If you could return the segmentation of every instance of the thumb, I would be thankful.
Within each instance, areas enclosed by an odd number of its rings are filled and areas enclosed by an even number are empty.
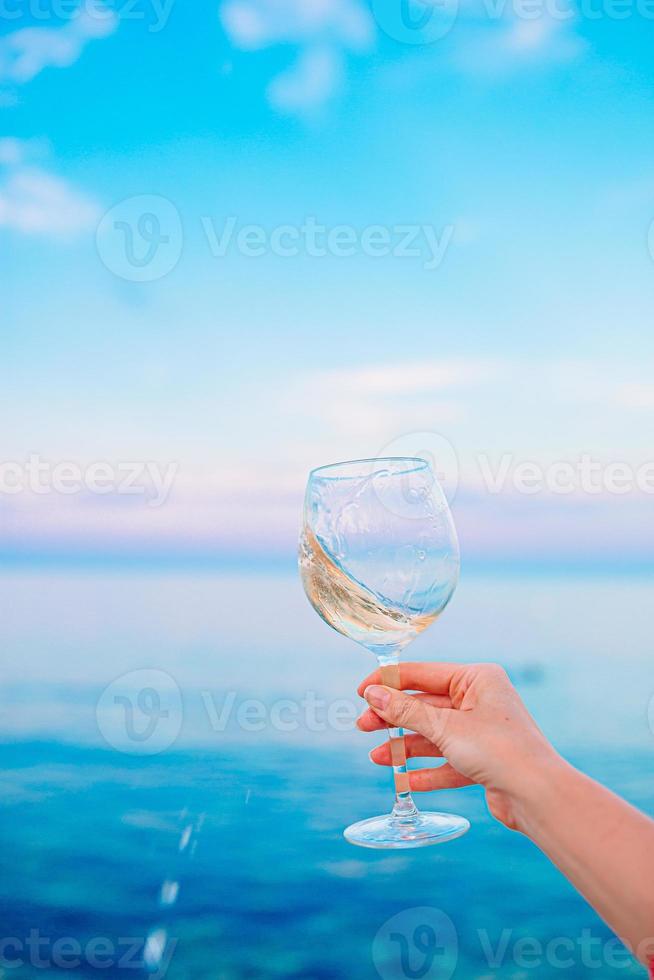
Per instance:
[[[366,688],[363,695],[376,714],[394,727],[406,728],[423,735],[433,742],[437,742],[443,727],[446,714],[450,713],[451,709],[435,707],[427,702],[387,686],[373,685]]]

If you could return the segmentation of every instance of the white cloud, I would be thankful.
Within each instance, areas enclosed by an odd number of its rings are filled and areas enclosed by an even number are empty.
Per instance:
[[[410,432],[435,432],[445,434],[461,451],[462,468],[468,451],[501,454],[512,451],[522,460],[575,458],[584,451],[606,459],[618,452],[640,465],[644,453],[650,455],[643,427],[632,424],[636,412],[644,418],[654,410],[654,388],[650,364],[610,363],[590,359],[558,363],[535,355],[530,358],[452,358],[363,365],[346,369],[319,371],[299,379],[282,394],[279,411],[288,415],[296,433],[301,429],[313,451],[305,454],[312,459],[373,455],[393,439]]]
[[[312,46],[303,50],[294,64],[285,72],[273,79],[268,88],[268,97],[272,106],[280,111],[292,113],[301,113],[326,102],[341,85],[344,72],[343,57],[335,48]]]
[[[65,180],[39,169],[29,168],[19,168],[10,172],[4,181],[0,181],[0,228],[4,227],[26,234],[44,234],[63,237],[71,237],[93,226],[99,217],[100,210],[94,202],[77,191]]]
[[[2,137],[0,141],[0,166],[12,167],[47,156],[50,151],[49,142],[45,139],[34,138],[28,139],[21,139],[13,137]]]
[[[648,379],[652,373],[652,363],[637,364],[632,362],[618,362],[610,364],[596,360],[578,360],[545,365],[543,369],[543,379],[547,387],[562,404],[588,408],[598,406],[621,410],[650,411],[654,408],[654,386]]]
[[[370,366],[323,373],[313,380],[319,385],[342,392],[346,391],[355,394],[388,396],[396,395],[432,393],[455,387],[474,385],[497,376],[501,366],[493,361],[444,360],[440,361],[412,362],[402,364]]]
[[[537,52],[550,44],[558,29],[555,21],[544,19],[533,21],[517,21],[507,32],[504,39],[504,43],[508,49],[518,52]]]
[[[24,141],[10,137],[0,138],[0,165],[16,165],[22,161],[24,153]]]
[[[293,411],[297,404],[311,405],[313,417],[321,428],[321,438],[340,437],[366,438],[369,442],[377,440],[380,446],[399,433],[450,426],[464,419],[467,413],[467,399],[471,392],[477,392],[484,384],[496,382],[505,375],[505,367],[499,362],[478,360],[444,359],[433,361],[370,365],[354,368],[318,372],[301,381],[296,389],[289,392],[285,397],[289,410]]]
[[[34,158],[42,155],[47,146],[41,141],[5,137],[0,140],[0,227],[26,234],[72,237],[94,226],[101,211],[95,202],[77,190],[67,181],[33,164]],[[78,58],[90,40],[107,37],[118,27],[118,16],[100,0],[84,0],[73,11],[62,27],[24,27],[0,37],[0,83],[24,84],[35,78],[46,68],[71,66]],[[12,94],[0,92],[0,104],[11,104]]]
[[[78,59],[89,40],[105,37],[113,33],[118,24],[118,16],[103,4],[90,1],[80,6],[62,28],[36,27],[23,28],[8,34],[0,39],[0,82],[23,84],[30,81],[48,67],[68,67]]]
[[[357,0],[312,0],[311,4],[303,0],[225,0],[220,9],[221,21],[232,43],[243,50],[258,50],[277,44],[296,44],[323,43],[332,41],[352,50],[366,50],[373,40],[373,27],[371,18],[365,7]]]
[[[371,445],[376,441],[376,452],[380,451],[383,444],[401,434],[425,430],[438,431],[461,421],[466,415],[465,407],[460,400],[438,398],[422,399],[416,398],[400,400],[392,398],[370,397],[363,393],[358,396],[326,398],[321,402],[319,409],[322,421],[335,436],[350,439],[354,438],[365,439]]]
[[[463,43],[458,44],[454,56],[455,66],[471,73],[501,74],[523,67],[532,67],[539,64],[572,60],[580,54],[584,47],[583,43],[573,31],[569,21],[562,21],[544,13],[538,20],[521,20],[516,17],[505,18],[490,26],[480,27],[475,34],[466,36]]]
[[[268,89],[268,99],[276,109],[300,113],[322,106],[336,93],[343,79],[347,52],[362,54],[373,49],[377,28],[366,0],[222,0],[219,12],[223,27],[232,44],[241,51],[254,52],[278,45],[296,45],[299,49],[297,61],[287,72],[273,80]],[[439,44],[426,45],[421,58],[414,56],[413,64],[404,59],[394,68],[385,68],[385,78],[393,78],[395,87],[405,85],[413,75],[416,84],[421,83],[423,74],[432,76],[438,65],[470,74],[502,75],[511,71],[571,60],[583,51],[585,44],[575,31],[573,20],[542,11],[537,19],[525,19],[507,11],[505,4],[479,0],[463,0],[458,7],[458,17]]]
[[[272,80],[267,93],[271,105],[281,111],[303,113],[325,104],[335,93],[342,83],[346,52],[363,53],[371,48],[374,38],[374,25],[368,9],[360,0],[274,0],[225,0],[220,7],[221,22],[232,44],[243,51],[256,51],[277,45],[296,45],[299,49],[296,61],[288,70]]]
[[[0,230],[4,228],[24,234],[72,237],[95,226],[101,212],[99,205],[89,197],[75,189],[68,181],[47,171],[39,162],[50,153],[47,141],[36,139],[24,140],[11,137],[0,138]]]
[[[571,32],[568,22],[559,21],[544,15],[538,21],[516,21],[507,32],[504,41],[506,50],[527,56],[543,57],[548,60],[567,60],[576,57],[584,47],[581,40]]]
[[[617,405],[631,409],[646,411],[650,411],[654,410],[654,385],[645,383],[627,383],[616,388],[614,394],[614,400]]]

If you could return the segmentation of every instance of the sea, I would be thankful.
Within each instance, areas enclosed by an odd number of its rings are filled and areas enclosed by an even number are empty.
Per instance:
[[[354,721],[363,706],[355,687],[374,665],[368,653],[326,627],[307,604],[293,567],[259,564],[238,567],[50,566],[34,563],[0,568],[0,978],[168,978],[172,980],[265,980],[269,978],[381,980],[527,980],[531,978],[622,978],[646,976],[595,913],[532,843],[492,820],[479,787],[423,795],[418,806],[466,815],[472,828],[459,840],[415,851],[373,851],[352,847],[341,835],[348,822],[388,811],[392,802],[391,776],[367,759],[381,736],[358,733]],[[654,579],[643,572],[465,567],[457,593],[440,620],[406,651],[411,659],[502,662],[546,735],[569,760],[654,816],[654,679],[651,619]]]

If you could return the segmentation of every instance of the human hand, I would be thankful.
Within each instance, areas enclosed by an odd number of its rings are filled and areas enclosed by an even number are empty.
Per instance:
[[[415,733],[406,736],[407,757],[440,757],[446,760],[444,766],[410,771],[410,789],[418,792],[480,784],[485,787],[488,806],[493,815],[511,829],[523,830],[522,804],[529,791],[542,777],[545,770],[563,763],[536,725],[502,667],[495,664],[458,665],[439,663],[409,663],[400,663],[400,691],[381,685],[381,672],[377,669],[362,682],[358,692],[371,705],[356,722],[362,731],[369,732],[397,726]],[[381,765],[391,766],[390,747],[388,743],[376,747],[370,754],[372,762]],[[408,690],[419,692],[414,694],[402,693]]]
[[[405,738],[408,757],[442,757],[447,761],[440,767],[410,772],[410,788],[417,791],[483,784],[491,813],[507,826],[527,834],[570,880],[635,955],[654,970],[652,928],[654,921],[654,821],[564,761],[540,732],[502,668],[491,664],[459,665],[436,663],[400,663],[400,691],[381,685],[381,671],[374,671],[358,688],[371,706],[357,720],[360,730],[372,732],[392,725],[414,731]],[[389,744],[374,748],[370,758],[379,765],[391,765]]]

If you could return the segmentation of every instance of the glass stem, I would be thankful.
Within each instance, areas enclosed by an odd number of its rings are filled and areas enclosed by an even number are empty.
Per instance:
[[[418,812],[410,792],[404,731],[402,728],[391,728],[389,732],[389,744],[394,775],[395,791],[395,802],[391,816],[403,822],[413,822],[417,818]],[[379,661],[382,684],[400,690],[400,680],[399,663],[396,658],[390,659],[380,657]]]

